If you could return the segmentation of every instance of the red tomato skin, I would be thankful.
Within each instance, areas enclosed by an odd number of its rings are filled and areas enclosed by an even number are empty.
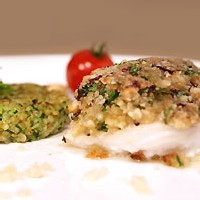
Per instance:
[[[103,57],[99,58],[92,54],[92,51],[88,49],[77,52],[73,55],[69,62],[67,66],[66,73],[66,77],[68,84],[72,91],[75,91],[78,87],[82,80],[84,76],[90,74],[90,72],[97,68],[109,66],[113,65],[113,62],[110,57],[107,53],[103,53]]]

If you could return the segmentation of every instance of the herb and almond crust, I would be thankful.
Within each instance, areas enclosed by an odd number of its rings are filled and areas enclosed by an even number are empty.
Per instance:
[[[69,108],[72,114],[72,118],[76,127],[77,134],[99,134],[99,131],[108,132],[113,132],[133,124],[136,126],[157,121],[167,124],[177,129],[183,129],[188,128],[195,124],[200,122],[200,70],[192,62],[179,59],[155,58],[144,58],[133,61],[125,61],[111,67],[101,68],[96,70],[90,75],[85,77],[75,94],[76,99]]]
[[[74,136],[79,135],[95,136],[106,132],[111,134],[118,130],[121,130],[129,126],[138,126],[151,123],[158,122],[168,125],[176,129],[183,130],[187,129],[200,122],[200,69],[195,66],[191,61],[173,58],[154,58],[152,57],[129,61],[125,61],[110,67],[101,68],[94,71],[89,75],[85,77],[75,93],[75,99],[69,107],[70,116],[72,120],[71,125],[71,132]],[[173,155],[177,160],[177,155]],[[136,154],[131,156],[134,158]]]
[[[25,142],[32,141],[44,138],[57,133],[62,130],[69,121],[67,109],[68,107],[69,99],[66,94],[66,88],[53,88],[53,86],[42,86],[35,84],[4,84],[0,82],[0,143],[21,142]]]

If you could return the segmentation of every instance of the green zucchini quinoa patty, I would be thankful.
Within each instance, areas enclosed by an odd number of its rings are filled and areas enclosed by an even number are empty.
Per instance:
[[[68,109],[69,98],[66,94],[66,87],[62,90],[52,89],[51,91],[51,86],[42,86],[35,84],[4,84],[0,81],[0,143],[21,142],[25,142],[32,141],[48,137],[49,136],[55,134],[64,129],[65,126],[69,121],[67,109]]]

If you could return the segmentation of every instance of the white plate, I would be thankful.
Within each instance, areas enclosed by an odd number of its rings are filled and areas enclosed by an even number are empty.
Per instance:
[[[200,166],[183,169],[176,169],[158,164],[142,164],[116,159],[92,160],[85,158],[84,153],[80,150],[71,149],[62,143],[62,133],[49,138],[34,142],[22,144],[0,144],[0,199],[39,199],[80,200],[119,200],[123,199],[130,200],[136,199],[137,200],[150,199],[154,200],[189,199],[200,199]],[[32,82],[42,84],[58,83],[65,84],[65,66],[69,59],[69,55],[44,55],[40,56],[8,56],[0,57],[0,78],[5,82],[11,83],[18,82]],[[141,56],[121,56],[113,55],[114,62],[119,62],[125,59],[134,59]],[[200,66],[200,62],[194,62]]]

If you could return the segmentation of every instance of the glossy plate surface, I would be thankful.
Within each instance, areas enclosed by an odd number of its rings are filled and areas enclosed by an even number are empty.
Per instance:
[[[62,141],[62,133],[55,136],[35,142],[22,144],[0,144],[0,199],[42,199],[77,200],[81,199],[94,200],[123,200],[121,199],[131,200],[135,199],[140,200],[161,200],[180,199],[184,200],[189,199],[200,199],[200,163],[190,168],[182,169],[176,169],[158,164],[148,164],[136,163],[125,160],[112,158],[101,160],[90,160],[85,157],[83,151],[67,147]],[[65,67],[71,55],[36,55],[34,56],[8,56],[0,57],[0,79],[8,83],[14,83],[31,82],[41,84],[50,84],[54,83],[65,84]],[[113,55],[113,59],[116,63],[126,59],[134,59],[142,56],[133,56]],[[200,67],[199,61],[194,62]]]

